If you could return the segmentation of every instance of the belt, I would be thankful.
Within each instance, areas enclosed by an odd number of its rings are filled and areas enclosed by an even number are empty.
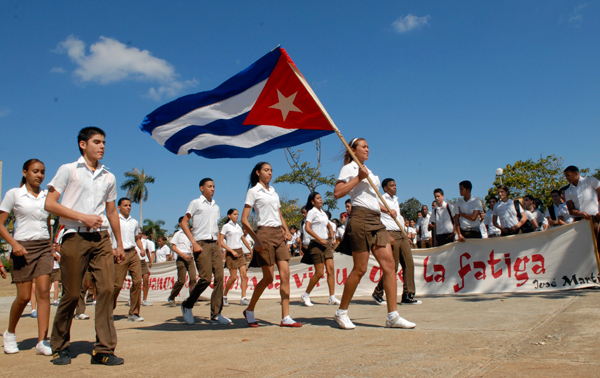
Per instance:
[[[200,240],[201,242],[206,243],[215,243],[218,241],[216,240],[208,239],[210,240]]]
[[[478,228],[461,228],[461,231],[474,232],[480,232],[480,229]]]
[[[135,250],[135,247],[130,247],[132,248],[124,249],[124,252],[130,252]]]
[[[96,233],[109,230],[105,227],[100,227],[99,229],[95,229],[87,227],[78,227],[76,228],[71,228],[68,230],[73,230],[77,232],[78,233]]]

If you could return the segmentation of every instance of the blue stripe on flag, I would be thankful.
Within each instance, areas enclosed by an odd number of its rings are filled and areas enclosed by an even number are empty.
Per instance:
[[[169,123],[198,108],[202,107],[222,101],[241,93],[269,77],[277,63],[281,54],[280,47],[267,54],[247,68],[234,76],[213,90],[184,96],[162,106],[146,116],[139,128],[144,131],[150,134],[157,127]]]

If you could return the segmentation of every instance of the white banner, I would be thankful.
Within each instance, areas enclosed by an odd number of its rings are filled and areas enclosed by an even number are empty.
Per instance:
[[[483,239],[471,239],[463,243],[455,242],[442,247],[413,250],[415,273],[416,295],[429,294],[456,294],[553,291],[598,286],[600,282],[600,274],[589,220],[544,231],[499,238]],[[151,271],[149,301],[154,302],[166,301],[176,280],[175,261],[153,265]],[[290,265],[291,298],[300,298],[314,272],[313,267],[294,260]],[[334,258],[335,268],[335,292],[338,297],[342,294],[345,281],[353,266],[352,257],[336,253]],[[381,276],[382,272],[373,256],[371,256],[368,269],[356,291],[357,296],[370,295]],[[248,299],[262,276],[261,268],[251,268],[248,272]],[[325,275],[312,291],[311,296],[328,296],[329,292]],[[279,275],[276,275],[274,283],[263,293],[263,298],[279,298]],[[234,301],[242,297],[239,277],[227,296]],[[128,276],[118,299],[128,301],[130,281]],[[183,299],[188,296],[188,283],[178,296]],[[397,277],[400,294],[402,288],[402,271]],[[203,293],[203,297],[210,297],[212,285]],[[229,272],[225,268],[225,281],[229,280]]]

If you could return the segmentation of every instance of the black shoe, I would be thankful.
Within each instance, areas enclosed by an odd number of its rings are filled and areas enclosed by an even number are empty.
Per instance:
[[[380,296],[374,292],[373,292],[372,296],[375,301],[380,305],[386,305],[386,302],[382,296]]]
[[[54,353],[52,358],[51,361],[54,365],[64,365],[71,364],[71,361],[70,350],[67,348],[60,351]]]
[[[415,300],[414,297],[414,293],[406,293],[408,294],[403,294],[402,297],[401,303],[404,304],[414,304],[414,305],[423,303],[419,300]]]
[[[103,353],[98,353],[94,350],[91,359],[91,364],[101,364],[111,366],[124,364],[124,359],[118,357],[113,354]]]

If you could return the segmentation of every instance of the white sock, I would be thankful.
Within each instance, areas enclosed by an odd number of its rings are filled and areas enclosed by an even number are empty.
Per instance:
[[[296,322],[288,315],[289,316],[284,317],[281,322],[284,324],[289,324],[287,325],[292,324]]]
[[[310,296],[310,294],[306,292],[305,291],[302,295],[303,298],[309,298]]]
[[[340,316],[347,315],[348,311],[346,308],[346,310],[338,309],[336,312],[337,315]]]
[[[9,336],[15,336],[16,333],[10,333],[7,329],[6,331],[6,335]]]
[[[254,315],[254,311],[252,311],[246,310],[246,317],[248,322],[252,323],[256,321]]]
[[[392,311],[394,312],[389,312],[386,319],[391,320],[399,316],[399,313],[396,311]]]
[[[243,300],[247,300],[247,298],[245,297],[240,298]]]
[[[330,299],[331,301],[335,301],[337,298],[336,299],[335,295],[330,295]]]

